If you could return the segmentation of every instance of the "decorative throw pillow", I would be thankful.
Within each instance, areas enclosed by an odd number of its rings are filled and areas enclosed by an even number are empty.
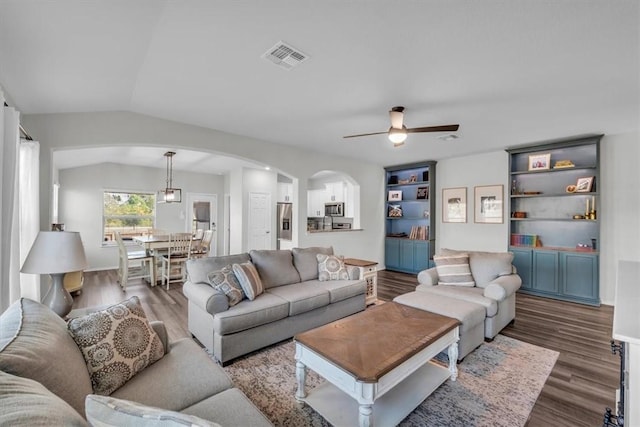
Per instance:
[[[87,419],[92,426],[120,426],[159,427],[157,426],[170,427],[186,426],[195,427],[221,427],[218,424],[195,416],[148,406],[126,400],[109,397],[93,395],[86,396],[86,409]]]
[[[247,263],[233,264],[232,267],[233,271],[243,290],[249,300],[254,300],[256,297],[264,292],[264,287],[256,268],[251,262],[245,262]]]
[[[316,256],[318,263],[318,281],[341,280],[349,280],[349,275],[342,259],[333,255],[317,254]]]
[[[72,319],[68,323],[68,330],[83,354],[91,379],[94,392],[98,394],[109,395],[146,367],[163,357],[164,349],[161,340],[155,331],[151,328],[138,298],[135,296],[123,302],[112,306],[104,310],[92,313],[86,316]]]
[[[434,260],[439,278],[438,281],[438,285],[450,285],[472,287],[476,286],[470,270],[469,261],[469,257],[466,253],[464,254],[440,255],[434,255]]]
[[[209,282],[213,288],[225,294],[229,301],[229,306],[233,306],[240,302],[245,296],[239,282],[234,273],[231,265],[227,265],[220,270],[214,271],[208,274],[208,278]]]

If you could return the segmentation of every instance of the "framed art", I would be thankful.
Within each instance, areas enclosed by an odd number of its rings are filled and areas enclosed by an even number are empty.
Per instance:
[[[550,153],[541,154],[529,155],[528,162],[528,170],[531,171],[542,170],[546,170],[550,169]]]
[[[503,223],[503,185],[491,185],[487,186],[478,186],[474,187],[474,197],[475,201],[474,212],[474,222],[479,223]]]
[[[592,176],[590,177],[586,177],[578,178],[575,188],[575,192],[591,192],[593,187],[594,178],[596,177]]]
[[[402,191],[400,190],[391,190],[389,191],[388,192],[388,201],[401,201],[402,199]]]
[[[399,218],[403,216],[402,206],[398,205],[389,204],[388,207],[387,216],[391,218]]]
[[[461,187],[459,188],[444,188],[443,191],[442,206],[443,212],[442,219],[443,223],[466,223],[467,219],[467,214],[466,216],[467,209],[466,205],[467,193],[466,187]]]

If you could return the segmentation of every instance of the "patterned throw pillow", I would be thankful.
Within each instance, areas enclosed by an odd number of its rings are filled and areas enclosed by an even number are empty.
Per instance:
[[[341,280],[349,280],[349,275],[342,259],[333,255],[317,254],[316,256],[318,263],[318,281]]]
[[[86,316],[72,319],[68,322],[68,330],[83,354],[91,378],[93,389],[96,394],[108,395],[123,385],[131,378],[146,367],[164,356],[164,348],[159,337],[149,324],[138,297],[134,296],[123,302],[112,306],[104,310],[92,313]]]
[[[438,285],[449,285],[470,287],[474,287],[475,283],[470,270],[469,261],[469,255],[465,253],[460,255],[460,254],[444,255],[435,255],[434,260],[439,278],[438,281]]]
[[[254,300],[256,297],[264,292],[264,287],[256,268],[251,262],[231,265],[233,270],[243,290],[249,300]]]
[[[229,306],[233,306],[240,302],[245,296],[239,282],[234,273],[231,265],[228,265],[219,270],[214,271],[208,274],[208,278],[209,282],[213,288],[223,293],[227,296],[229,302]]]

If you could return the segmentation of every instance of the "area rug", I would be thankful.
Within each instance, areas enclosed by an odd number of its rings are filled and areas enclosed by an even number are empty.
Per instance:
[[[490,343],[486,343],[469,355],[458,365],[459,373],[457,381],[447,381],[401,422],[400,426],[459,426],[463,427],[478,426],[524,426],[540,392],[558,357],[557,352],[499,335]],[[294,342],[288,341],[262,350],[239,359],[224,368],[233,381],[276,426],[331,426],[308,405],[298,403],[294,396],[296,390],[294,352]],[[306,382],[308,391],[322,383],[324,379],[310,370]],[[446,356],[441,356],[441,363],[446,364]]]

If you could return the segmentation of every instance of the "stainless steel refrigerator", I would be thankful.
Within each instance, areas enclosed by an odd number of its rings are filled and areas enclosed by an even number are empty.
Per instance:
[[[291,241],[292,239],[292,203],[277,203],[277,238],[278,250],[280,247],[280,240]]]

